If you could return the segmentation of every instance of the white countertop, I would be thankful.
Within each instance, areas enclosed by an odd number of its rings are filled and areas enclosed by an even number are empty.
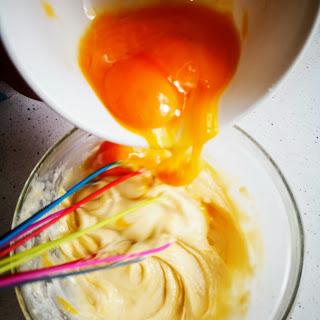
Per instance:
[[[320,320],[320,314],[320,26],[319,20],[311,39],[297,63],[272,95],[262,102],[257,109],[240,121],[239,125],[252,135],[268,152],[273,158],[287,179],[298,205],[302,219],[305,235],[305,258],[302,278],[295,306],[290,319],[309,320]]]
[[[254,111],[237,123],[246,130],[264,147],[273,158],[287,179],[298,204],[302,218],[305,234],[305,258],[302,279],[295,306],[289,319],[310,320],[320,320],[320,314],[320,24],[318,23],[311,39],[301,58],[279,86],[268,98],[264,99]],[[9,228],[17,199],[25,180],[36,163],[47,149],[73,127],[57,115],[43,103],[25,97],[8,88],[4,83],[0,83],[0,101],[5,98],[0,105],[0,234]],[[11,319],[23,319],[12,289],[0,292],[0,318],[4,320]],[[1,96],[1,92],[5,93],[6,97]]]

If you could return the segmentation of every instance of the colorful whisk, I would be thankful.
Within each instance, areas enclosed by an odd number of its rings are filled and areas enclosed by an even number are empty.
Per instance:
[[[138,209],[148,205],[160,199],[159,197],[142,201],[128,209],[118,213],[84,229],[79,230],[73,233],[52,241],[35,246],[30,249],[8,256],[7,255],[28,241],[33,238],[65,216],[69,214],[86,203],[94,199],[107,190],[134,176],[141,174],[141,172],[130,172],[116,179],[77,202],[70,206],[44,217],[48,213],[65,199],[79,190],[102,173],[110,169],[120,166],[120,162],[113,162],[97,170],[73,186],[61,196],[7,233],[0,238],[0,274],[4,274],[25,263],[67,242],[71,241],[105,226],[110,223],[114,222]],[[99,252],[90,256],[77,260],[49,267],[29,271],[17,272],[0,277],[0,288],[37,281],[74,275],[122,266],[142,261],[145,257],[162,251],[170,247],[172,243],[167,243],[158,247],[138,252],[112,256],[102,257]]]

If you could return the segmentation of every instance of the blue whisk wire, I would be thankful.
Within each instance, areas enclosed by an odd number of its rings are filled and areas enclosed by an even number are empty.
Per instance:
[[[25,229],[38,220],[68,197],[76,192],[84,186],[93,179],[98,176],[105,171],[114,167],[118,166],[121,162],[117,161],[108,164],[99,169],[95,171],[79,182],[73,186],[61,196],[39,211],[13,229],[7,233],[0,237],[0,248],[10,243],[12,239],[20,235]]]

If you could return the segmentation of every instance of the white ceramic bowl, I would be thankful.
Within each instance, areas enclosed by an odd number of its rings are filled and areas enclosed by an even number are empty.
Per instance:
[[[159,2],[159,0],[118,1],[114,0],[46,0],[53,7],[57,18],[48,18],[43,9],[43,0],[0,0],[0,20],[1,36],[9,54],[20,72],[39,96],[60,114],[81,128],[107,140],[130,145],[144,145],[145,141],[119,125],[105,109],[82,75],[77,62],[77,52],[79,39],[90,20],[91,9],[98,5],[110,7],[116,3],[128,6],[154,2]],[[241,29],[245,12],[248,16],[248,33],[243,42],[242,54],[238,70],[220,105],[220,124],[224,126],[246,111],[275,86],[296,58],[311,31],[319,9],[319,0],[236,0],[232,8],[237,25]],[[231,6],[232,0],[201,0],[210,5]]]

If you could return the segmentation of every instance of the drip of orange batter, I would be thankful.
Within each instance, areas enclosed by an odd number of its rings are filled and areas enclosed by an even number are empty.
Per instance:
[[[234,74],[238,62],[240,51],[239,37],[230,14],[220,13],[198,5],[188,3],[174,6],[163,5],[122,13],[106,13],[96,16],[80,42],[79,60],[80,66],[87,79],[108,110],[122,125],[146,138],[151,148],[144,150],[125,147],[113,146],[112,158],[124,160],[123,155],[136,161],[137,165],[150,169],[164,182],[175,185],[187,184],[198,174],[200,163],[200,155],[203,144],[218,133],[217,107],[220,96]],[[109,156],[99,156],[101,164],[109,160]],[[115,157],[115,149],[118,153]]]
[[[56,16],[55,10],[54,9],[50,3],[46,1],[42,0],[44,1],[41,1],[42,7],[44,11],[44,12],[48,18],[55,18]]]

